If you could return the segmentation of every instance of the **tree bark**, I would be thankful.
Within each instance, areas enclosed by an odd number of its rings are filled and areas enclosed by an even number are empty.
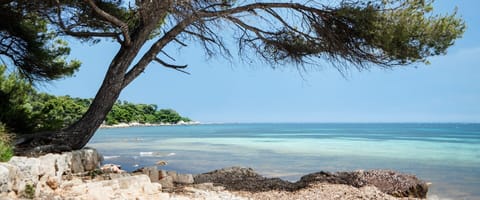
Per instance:
[[[138,43],[129,47],[122,46],[112,61],[108,69],[103,82],[87,112],[83,115],[81,119],[65,129],[55,132],[37,133],[17,139],[16,152],[17,155],[24,155],[35,156],[53,152],[59,152],[69,150],[81,149],[85,146],[103,122],[119,96],[123,88],[124,75],[126,70],[133,60],[142,45]]]
[[[79,149],[86,145],[90,139],[106,118],[106,116],[118,98],[123,88],[122,87],[124,77],[124,73],[129,64],[124,62],[129,62],[128,57],[134,57],[128,48],[122,47],[115,57],[108,70],[101,86],[86,113],[82,117],[82,118],[60,133],[58,136],[64,138],[66,143],[73,149]]]

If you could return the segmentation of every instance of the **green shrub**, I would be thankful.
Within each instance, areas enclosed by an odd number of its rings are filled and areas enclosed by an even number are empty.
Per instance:
[[[13,149],[10,143],[11,139],[10,135],[8,134],[7,133],[7,132],[4,125],[0,123],[0,162],[7,162],[13,155]]]
[[[24,196],[29,199],[34,199],[35,197],[35,186],[30,184],[27,184],[25,187]]]

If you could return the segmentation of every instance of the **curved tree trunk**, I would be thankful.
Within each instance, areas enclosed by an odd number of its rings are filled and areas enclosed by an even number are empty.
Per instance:
[[[55,132],[37,133],[20,138],[17,142],[15,150],[17,155],[30,155],[34,156],[52,152],[59,152],[83,148],[88,142],[103,122],[125,86],[124,81],[125,77],[125,73],[145,41],[145,39],[135,43],[128,47],[122,46],[112,61],[107,71],[103,82],[87,112],[76,122],[65,129]]]
[[[81,119],[65,129],[60,131],[40,134],[36,133],[19,139],[15,148],[16,154],[23,155],[39,155],[51,152],[59,152],[83,148],[88,142],[103,122],[124,88],[143,72],[146,67],[156,56],[165,45],[176,37],[192,20],[181,23],[168,32],[160,39],[145,53],[137,64],[131,66],[133,61],[151,34],[158,26],[158,22],[167,15],[168,8],[172,5],[172,1],[142,1],[140,7],[141,23],[133,30],[127,34],[128,30],[123,35],[125,40],[110,64],[103,82],[87,112],[83,115]],[[132,67],[128,73],[129,67]]]
[[[103,82],[95,97],[86,113],[82,117],[82,118],[57,135],[65,139],[65,143],[73,149],[79,149],[86,145],[95,132],[105,120],[106,116],[118,98],[123,88],[124,73],[129,64],[123,62],[129,62],[124,58],[133,56],[127,54],[133,54],[128,49],[122,48],[115,57],[107,72]]]

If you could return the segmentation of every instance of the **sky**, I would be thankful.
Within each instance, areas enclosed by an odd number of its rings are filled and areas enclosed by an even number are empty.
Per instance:
[[[155,63],[150,64],[146,71],[122,92],[120,99],[137,103],[157,104],[161,108],[171,108],[177,110],[180,114],[204,123],[255,122],[464,122],[480,122],[480,27],[479,0],[437,0],[434,7],[437,12],[452,12],[457,6],[459,15],[466,21],[467,29],[464,35],[448,51],[447,55],[430,58],[431,65],[420,64],[388,70],[376,68],[361,72],[354,70],[343,76],[328,64],[322,62],[317,70],[301,73],[292,65],[286,65],[274,70],[270,66],[260,63],[229,62],[223,59],[207,59],[204,52],[193,43],[183,50],[169,49],[169,53],[177,60],[176,64],[188,64],[189,75],[165,68]],[[94,97],[102,81],[109,63],[118,49],[118,45],[106,42],[95,45],[82,44],[69,39],[72,47],[71,57],[82,61],[82,66],[75,76],[43,85],[38,89],[52,94],[86,98]]]

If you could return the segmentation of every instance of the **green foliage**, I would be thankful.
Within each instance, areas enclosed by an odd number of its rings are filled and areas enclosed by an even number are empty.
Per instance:
[[[36,93],[30,83],[23,80],[15,73],[6,74],[6,67],[1,65],[0,66],[0,122],[3,122],[12,132],[19,133],[26,132],[30,131],[34,129],[34,125],[35,124],[31,123],[32,119],[32,107],[31,103]]]
[[[80,62],[76,60],[67,61],[67,57],[70,53],[70,49],[65,41],[58,39],[56,35],[48,30],[48,23],[46,19],[39,17],[35,12],[29,12],[29,6],[18,3],[4,3],[0,5],[0,18],[2,19],[0,22],[0,57],[9,61],[14,65],[23,76],[31,80],[52,80],[67,76],[71,76],[80,66]]]
[[[35,186],[31,184],[26,184],[25,187],[24,194],[25,198],[32,199],[36,198],[35,197]]]
[[[10,160],[10,159],[13,155],[13,149],[11,145],[11,137],[8,133],[4,125],[5,124],[0,123],[0,162],[6,162]]]
[[[0,141],[0,162],[8,162],[10,159],[14,154],[13,149],[11,145],[3,141]]]
[[[461,37],[465,30],[465,23],[460,19],[456,17],[456,12],[448,15],[432,15],[433,7],[433,0],[414,0],[400,1],[392,1],[384,6],[385,11],[379,13],[368,32],[364,34],[369,38],[368,42],[375,48],[381,49],[392,60],[397,60],[401,64],[421,61],[422,62],[427,62],[427,57],[445,54],[448,47],[452,46],[455,39]],[[392,10],[387,10],[389,5],[394,6],[398,6],[398,9]]]
[[[0,66],[0,122],[4,123],[11,132],[22,134],[23,133],[30,133],[38,131],[58,130],[70,124],[79,119],[89,106],[81,99],[74,99],[67,96],[57,97],[42,93],[37,93],[31,84],[21,78],[18,74],[14,73],[6,74],[6,66]]]
[[[84,112],[85,113],[88,108],[88,104],[85,104],[83,99],[76,98],[72,98],[68,96],[58,96],[58,97],[42,93],[37,95],[38,96],[37,101],[33,102],[34,106],[33,118],[38,121],[35,122],[36,126],[36,130],[40,131],[49,130],[58,130],[67,126],[80,119]]]
[[[31,84],[23,79],[15,73],[6,74],[6,67],[0,65],[0,122],[5,124],[9,131],[19,134],[30,133],[41,131],[59,130],[68,126],[81,118],[91,104],[92,99],[73,98],[69,96],[55,96],[44,93],[37,93]],[[181,116],[175,111],[171,109],[162,109],[157,111],[157,105],[151,104],[135,104],[124,101],[117,101],[108,115],[105,121],[107,125],[112,125],[120,123],[130,123],[134,122],[141,123],[177,123],[181,121],[187,122],[191,120]],[[1,143],[2,146],[8,147],[7,143]]]
[[[108,115],[105,121],[106,125],[112,125],[120,123],[130,123],[134,122],[141,123],[167,123],[174,124],[180,121],[188,122],[191,121],[190,119],[183,117],[175,111],[171,109],[161,109],[157,111],[157,106],[153,104],[135,104],[125,101],[117,101]]]
[[[307,18],[307,22],[311,25],[311,29],[305,34],[289,27],[281,29],[267,38],[263,47],[258,49],[258,53],[268,60],[272,58],[274,62],[291,61],[298,63],[303,63],[312,58],[325,58],[335,65],[342,64],[352,64],[358,67],[364,67],[369,64],[375,64],[385,67],[400,65],[405,65],[418,62],[429,63],[427,59],[432,56],[442,55],[446,53],[448,47],[452,46],[455,40],[463,35],[466,27],[464,21],[456,16],[456,12],[445,15],[433,15],[433,0],[379,0],[366,3],[359,1],[342,1],[338,7],[328,8],[318,17]]]

